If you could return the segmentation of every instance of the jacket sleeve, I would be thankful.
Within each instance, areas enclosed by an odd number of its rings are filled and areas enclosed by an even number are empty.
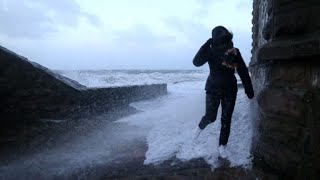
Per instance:
[[[248,68],[246,66],[239,50],[238,51],[238,58],[239,64],[237,70],[238,73],[243,84],[245,89],[245,92],[250,100],[251,99],[254,97],[254,92],[250,76],[249,75]]]
[[[198,51],[193,59],[193,64],[197,67],[201,66],[207,62],[209,57],[210,57],[210,46],[209,42],[210,38],[205,44],[201,46],[201,47]]]

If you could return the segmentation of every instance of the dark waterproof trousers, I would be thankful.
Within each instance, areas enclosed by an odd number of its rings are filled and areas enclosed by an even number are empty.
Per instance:
[[[228,89],[214,89],[206,92],[206,110],[205,114],[202,118],[198,126],[199,126],[200,129],[204,129],[207,125],[215,121],[217,116],[217,112],[220,104],[220,102],[222,107],[221,120],[221,128],[220,132],[219,145],[225,145],[227,144],[230,132],[231,120],[234,109],[237,93],[237,88],[232,88]]]

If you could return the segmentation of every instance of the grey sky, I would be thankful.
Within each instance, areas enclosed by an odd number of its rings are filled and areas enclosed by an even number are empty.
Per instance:
[[[234,33],[234,43],[242,52],[244,59],[248,64],[251,54],[251,24],[252,0],[177,0],[173,1],[169,0],[154,1],[146,0],[137,0],[133,1],[127,0],[36,0],[0,0],[0,44],[32,60],[52,69],[194,69],[191,60],[198,49],[210,36],[212,28],[218,25],[224,25]]]

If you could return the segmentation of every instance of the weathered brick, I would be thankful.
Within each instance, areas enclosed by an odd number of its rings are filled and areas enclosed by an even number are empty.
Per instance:
[[[304,89],[308,89],[310,86],[310,68],[308,64],[306,63],[288,62],[284,62],[286,63],[279,63],[273,66],[268,77],[268,83],[270,86],[286,88]]]
[[[294,118],[298,119],[302,119],[304,118],[305,106],[303,101],[303,97],[302,97],[291,91],[285,89],[271,88],[265,88],[260,94],[258,98],[258,102],[262,111],[277,114]]]

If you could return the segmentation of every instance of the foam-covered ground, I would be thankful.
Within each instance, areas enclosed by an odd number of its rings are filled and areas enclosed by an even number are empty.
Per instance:
[[[149,129],[147,136],[148,150],[145,156],[144,164],[159,164],[174,157],[183,161],[187,161],[196,158],[202,158],[214,168],[219,165],[218,160],[219,155],[218,148],[218,141],[221,123],[220,122],[220,108],[216,121],[208,126],[203,130],[198,139],[193,140],[193,130],[197,125],[203,114],[205,109],[205,94],[203,88],[205,84],[198,82],[186,82],[188,83],[173,84],[168,87],[169,95],[156,101],[146,101],[133,104],[136,108],[145,111],[117,121],[119,123],[125,123]],[[237,101],[232,121],[231,132],[228,145],[226,150],[231,166],[239,166],[250,167],[251,163],[251,156],[250,152],[252,133],[252,124],[249,117],[249,101],[244,93],[243,89],[239,89]]]

